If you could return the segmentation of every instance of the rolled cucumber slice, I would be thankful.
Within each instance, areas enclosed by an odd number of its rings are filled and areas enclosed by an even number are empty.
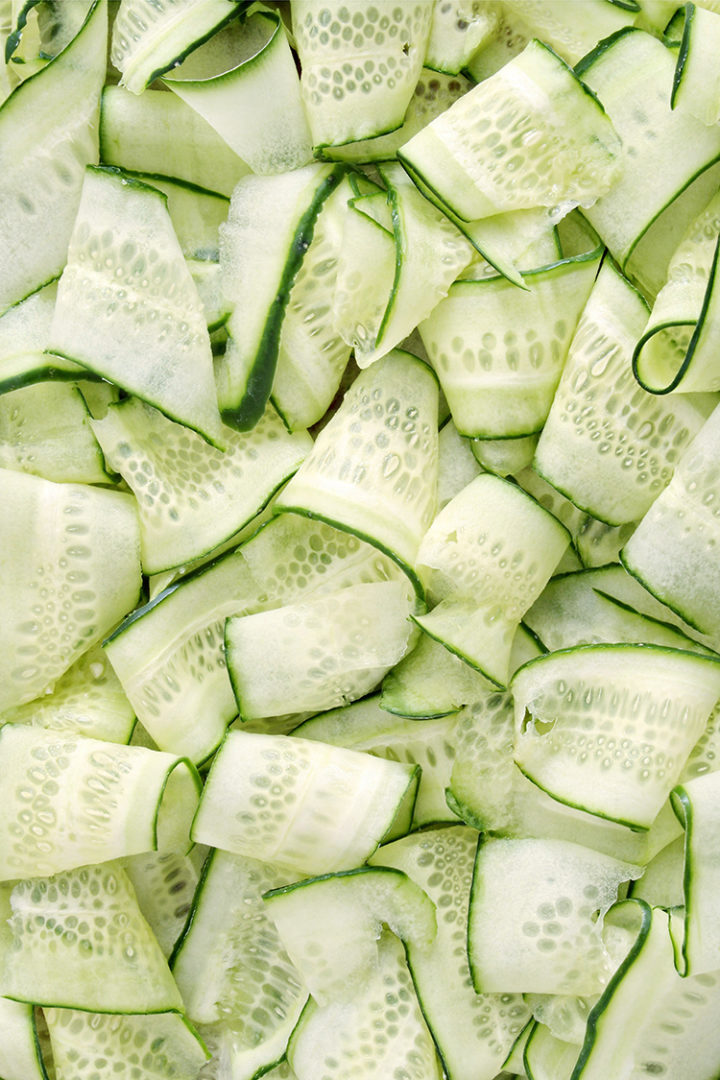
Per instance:
[[[164,84],[204,118],[257,175],[287,172],[305,165],[312,159],[311,138],[301,98],[299,78],[280,14],[260,8],[243,20],[232,22],[165,75]]]
[[[0,226],[6,238],[6,253],[0,269],[0,313],[59,275],[65,263],[69,241],[80,198],[85,165],[97,161],[98,149],[97,123],[99,98],[105,74],[107,15],[105,3],[98,0],[92,6],[82,27],[64,50],[37,73],[17,87],[0,107],[0,167],[2,198]]]
[[[314,146],[337,145],[374,137],[393,130],[401,125],[422,68],[433,14],[433,6],[418,0],[391,8],[364,0],[350,0],[337,9],[323,0],[298,0],[293,6],[293,29],[302,72],[301,86]]]
[[[118,174],[115,170],[90,168],[86,172],[83,193],[66,266],[58,286],[58,295],[48,348],[75,361],[160,409],[168,416],[199,432],[208,441],[220,446],[222,433],[213,376],[211,349],[203,308],[175,235],[166,206],[166,197],[158,190]]]
[[[29,474],[0,470],[0,490],[6,511],[0,531],[0,542],[4,555],[1,575],[6,617],[3,623],[0,710],[23,704],[43,693],[89,648],[105,634],[135,605],[140,590],[139,539],[136,514],[130,497],[125,494],[74,484],[57,484]]]
[[[93,422],[93,429],[111,466],[120,473],[136,496],[140,521],[143,571],[150,574],[186,564],[213,550],[243,527],[260,512],[278,488],[294,473],[313,445],[307,432],[288,433],[274,409],[269,406],[251,433],[240,433],[226,427],[222,436],[225,452],[208,445],[201,437],[134,398],[110,407],[103,420]]]
[[[4,995],[14,1000],[36,1003],[42,1006],[78,1009],[90,1012],[134,1014],[182,1012],[182,1000],[157,941],[141,915],[129,879],[115,863],[77,869],[47,878],[35,878],[18,882],[11,894],[12,915],[10,923],[13,939],[14,958],[3,984]]]
[[[679,49],[671,102],[673,107],[694,117],[707,125],[712,125],[720,121],[720,83],[713,59],[720,47],[720,11],[706,9],[704,5],[689,3],[685,5],[684,27]]]
[[[515,760],[525,775],[559,801],[638,829],[649,828],[670,793],[690,752],[700,736],[720,692],[720,664],[717,657],[664,648],[658,645],[586,645],[553,653],[529,662],[514,675],[512,687],[515,704],[516,743]]]
[[[601,921],[595,921],[614,903],[621,883],[640,874],[639,868],[567,841],[526,839],[484,839],[478,846],[471,893],[468,932],[468,952],[473,983],[477,992],[532,992],[562,994],[592,994],[601,991],[612,971],[611,960],[600,935]]]
[[[180,62],[188,54],[239,12],[238,0],[126,0],[122,0],[113,27],[110,58],[115,66],[122,74],[122,84],[138,95],[157,77]]]
[[[702,776],[696,776],[673,789],[672,796],[673,807],[685,830],[683,878],[684,915],[680,932],[673,934],[676,946],[675,964],[681,976],[717,972],[720,960],[720,921],[717,914],[716,898],[720,880],[720,848],[718,844],[718,809],[720,789],[720,772],[712,772]]]
[[[406,800],[414,801],[418,769],[346,749],[281,735],[254,734],[237,731],[228,734],[213,763],[192,830],[193,840],[250,857],[263,859],[300,874],[318,874],[356,867],[364,862],[387,834]]]
[[[437,384],[430,368],[411,354],[395,350],[361,374],[347,392],[340,407],[319,435],[314,448],[278,499],[276,509],[317,517],[370,543],[399,564],[420,592],[420,586],[414,567],[419,544],[434,515],[437,495]]]
[[[589,206],[612,186],[618,175],[620,141],[600,102],[568,66],[547,45],[533,39],[520,54],[454,104],[399,150],[399,157],[413,175],[430,188],[459,217],[469,222],[505,211],[540,206]]]

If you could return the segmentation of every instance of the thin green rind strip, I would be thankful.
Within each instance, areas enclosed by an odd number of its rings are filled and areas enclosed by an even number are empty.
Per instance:
[[[33,7],[37,6],[42,0],[26,0],[18,15],[16,23],[14,28],[8,36],[5,45],[5,63],[9,65],[12,60],[13,54],[20,43],[22,37],[22,33],[27,23],[28,16]]]
[[[254,360],[247,376],[244,394],[236,405],[220,409],[222,420],[239,431],[251,430],[262,416],[271,392],[277,363],[282,326],[289,297],[296,277],[313,237],[316,219],[324,202],[336,188],[347,171],[346,165],[337,165],[317,188],[310,204],[299,221],[287,259],[263,331]]]
[[[691,38],[692,25],[694,20],[695,8],[694,3],[686,3],[683,31],[679,49],[670,100],[671,109],[675,108],[677,95],[680,89],[689,53]]]
[[[602,40],[575,65],[574,69],[575,74],[580,77],[620,39],[625,36],[634,33],[644,33],[639,28],[631,26],[626,26],[621,28]]]
[[[712,297],[720,256],[720,236],[718,236],[710,269],[702,306],[684,358],[675,375],[666,386],[650,386],[641,372],[641,356],[642,350],[647,341],[658,332],[678,326],[692,326],[692,322],[684,322],[667,323],[655,326],[641,337],[634,349],[632,360],[632,368],[634,376],[641,387],[648,392],[658,395],[662,395],[670,393],[678,388],[690,366],[705,324]]]
[[[684,786],[679,785],[671,791],[670,800],[673,811],[684,830],[684,856],[682,881],[685,912],[682,922],[682,934],[680,942],[673,928],[673,921],[669,924],[676,969],[681,976],[689,975],[690,961],[688,954],[688,939],[687,926],[694,910],[692,882],[692,866],[691,851],[693,824],[693,809],[692,800]]]

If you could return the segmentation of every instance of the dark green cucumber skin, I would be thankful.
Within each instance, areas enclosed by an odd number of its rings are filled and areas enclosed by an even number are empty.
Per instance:
[[[318,187],[310,204],[300,220],[285,264],[276,295],[269,310],[259,345],[240,398],[235,405],[221,409],[222,420],[229,426],[241,431],[251,430],[260,420],[270,396],[278,358],[280,338],[286,308],[294,282],[313,237],[316,220],[322,205],[338,185],[347,171],[347,166],[338,165]]]

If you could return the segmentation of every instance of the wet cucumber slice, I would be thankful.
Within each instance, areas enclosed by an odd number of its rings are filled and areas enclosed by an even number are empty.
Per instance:
[[[78,1074],[78,1061],[102,1061],[102,1069],[112,1070],[111,1075],[118,1080],[130,1080],[141,1069],[146,1080],[194,1080],[209,1055],[196,1033],[183,1017],[173,1013],[145,1016],[113,1016],[68,1009],[45,1009],[52,1050],[56,1080],[73,1080]],[[100,1071],[88,1074],[89,1080],[100,1080]]]
[[[701,735],[720,692],[720,665],[717,657],[648,645],[585,645],[552,653],[529,662],[513,676],[516,734],[515,761],[528,778],[559,801],[634,828],[647,829],[662,808],[690,752]]]
[[[417,0],[392,7],[367,0],[348,0],[338,8],[321,0],[299,0],[293,6],[293,29],[302,72],[301,83],[305,107],[315,147],[337,145],[377,136],[400,127],[419,77],[425,54],[433,12],[432,5]]]
[[[366,1080],[384,1080],[390,1075],[402,1076],[410,1080],[441,1080],[443,1074],[433,1041],[423,1018],[401,944],[393,935],[386,931],[381,936],[378,947],[378,966],[371,979],[352,1000],[335,1002],[320,1008],[311,1000],[302,1015],[288,1046],[288,1059],[297,1080],[342,1080],[356,1073]]]
[[[447,1076],[455,1080],[493,1080],[531,1013],[520,994],[476,994],[472,988],[466,948],[468,908],[478,833],[464,825],[413,834],[381,847],[370,860],[374,866],[393,866],[405,872],[435,903],[438,913],[438,934],[429,947],[411,939],[406,946],[408,960],[422,1010],[438,1047]]]
[[[171,957],[171,966],[191,1018],[215,1054],[232,1065],[233,1075],[251,1078],[283,1056],[289,1036],[309,995],[299,974],[291,962],[263,902],[263,893],[287,883],[289,874],[266,862],[214,850],[208,858],[184,933]]]
[[[4,557],[2,584],[6,616],[3,623],[0,710],[24,704],[46,691],[87,649],[96,643],[135,605],[140,591],[139,538],[133,500],[126,494],[83,485],[54,483],[29,474],[0,470],[0,488],[5,509],[0,539]]]
[[[553,403],[537,447],[533,467],[545,479],[585,511],[613,526],[640,520],[670,480],[674,467],[703,423],[713,405],[677,395],[661,398],[643,391],[632,376],[630,359],[647,318],[647,305],[609,261],[602,268],[581,316]]]
[[[228,733],[213,763],[192,830],[193,840],[240,854],[263,859],[299,874],[318,874],[356,867],[364,862],[389,831],[408,800],[414,802],[419,769],[342,748],[281,735],[254,734],[236,731]],[[267,789],[273,797],[256,794]]]
[[[49,1007],[69,1008],[92,1012],[133,1014],[181,1012],[184,1006],[159,945],[139,910],[130,882],[117,863],[78,869],[50,877],[25,880],[16,885],[11,895],[12,915],[9,925],[13,936],[14,962],[4,985],[5,997]],[[89,952],[94,957],[91,965],[86,961]]]
[[[542,206],[589,206],[617,180],[621,143],[601,104],[572,70],[547,45],[533,39],[524,51],[454,104],[400,149],[399,159],[459,217],[469,222],[509,210]]]
[[[42,69],[15,89],[0,107],[0,138],[2,145],[0,169],[3,179],[3,194],[0,224],[6,239],[6,256],[0,269],[0,311],[4,311],[58,275],[66,261],[68,244],[78,206],[85,165],[97,161],[97,107],[105,71],[106,6],[98,0],[91,8],[81,28],[65,49]]]
[[[113,27],[110,58],[115,66],[122,74],[122,84],[134,93],[139,94],[162,73],[175,66],[189,53],[219,29],[223,24],[240,12],[237,0],[122,0]]]
[[[107,169],[88,168],[65,270],[58,285],[58,294],[48,348],[77,362],[163,411],[167,416],[199,432],[209,442],[221,446],[222,432],[213,375],[211,348],[202,305],[184,259],[167,210],[166,197],[156,189]]]
[[[377,971],[379,961],[378,943],[384,924],[409,947],[414,942],[421,951],[429,947],[437,934],[436,906],[422,889],[401,870],[374,864],[343,873],[333,873],[272,890],[264,895],[265,910],[275,925],[288,954],[318,1005],[351,1000]]]

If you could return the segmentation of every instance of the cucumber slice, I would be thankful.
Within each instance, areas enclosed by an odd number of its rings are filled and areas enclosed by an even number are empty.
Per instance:
[[[307,514],[352,532],[383,551],[405,571],[419,590],[419,583],[413,567],[421,539],[433,517],[436,504],[438,387],[429,368],[410,354],[395,350],[360,375],[348,390],[339,409],[319,435],[313,449],[275,504],[278,510]]]
[[[139,94],[162,73],[178,65],[185,56],[218,30],[223,25],[238,14],[239,8],[237,0],[122,0],[113,27],[110,57],[114,65],[122,74],[122,84],[135,94]]]
[[[102,1062],[94,1067],[120,1080],[128,1080],[140,1072],[148,1080],[194,1080],[209,1055],[194,1031],[183,1017],[170,1013],[148,1016],[118,1016],[97,1014],[69,1009],[45,1009],[52,1050],[56,1080],[75,1080],[84,1061]],[[103,1072],[97,1071],[86,1075],[99,1080]]]
[[[101,647],[97,645],[87,650],[56,682],[51,693],[47,693],[27,703],[4,711],[0,717],[0,722],[25,723],[46,729],[84,735],[111,742],[129,743],[135,723],[135,714]]]
[[[187,927],[171,958],[172,969],[190,1015],[217,1056],[231,1068],[233,1076],[251,1078],[283,1056],[288,1039],[307,999],[307,991],[297,970],[292,964],[262,900],[263,893],[287,882],[287,874],[270,864],[214,850],[206,863]]]
[[[547,45],[533,39],[522,52],[491,77],[482,82],[406,144],[399,152],[400,161],[461,218],[471,221],[505,211],[540,206],[591,206],[617,179],[621,143],[601,104],[569,67]]]
[[[164,84],[204,118],[257,175],[287,172],[307,164],[312,158],[311,139],[301,99],[299,77],[279,13],[260,8],[241,22],[232,22],[163,78]]]
[[[224,195],[172,177],[140,172],[130,172],[132,178],[156,188],[167,196],[167,205],[173,227],[186,260],[212,260],[217,263],[219,255],[219,227],[226,220],[229,208],[229,200]]]
[[[570,1080],[578,1055],[578,1046],[572,1043],[568,1043],[555,1037],[542,1023],[536,1023],[524,1049],[524,1063],[529,1080]]]
[[[351,702],[370,692],[407,650],[411,629],[409,621],[414,598],[408,582],[392,581],[356,585],[269,611],[229,618],[225,633],[225,654],[241,720],[251,720],[303,711],[321,711]]]
[[[297,0],[293,7],[293,29],[302,72],[301,86],[314,146],[338,145],[380,135],[400,126],[418,80],[426,50],[432,17],[432,6],[419,0],[392,8],[365,0],[348,0],[338,9],[322,0]]]
[[[52,379],[74,380],[88,377],[89,373],[79,365],[61,358],[48,355],[46,351],[56,299],[56,283],[52,282],[8,309],[0,318],[0,393],[5,393],[39,382]]]
[[[380,938],[378,951],[379,963],[374,976],[351,1001],[334,1002],[322,1008],[310,1001],[302,1015],[288,1045],[288,1059],[298,1080],[339,1080],[355,1075],[367,1080],[383,1080],[389,1075],[415,1080],[441,1080],[443,1075],[433,1042],[421,1013],[401,944],[386,930]]]
[[[649,828],[665,802],[720,693],[720,665],[717,658],[657,646],[628,644],[582,646],[549,654],[527,664],[513,677],[516,735],[515,762],[530,779],[560,801],[635,828]]]
[[[45,1067],[33,1005],[2,999],[0,1001],[0,1031],[2,1035],[2,1042],[0,1046],[0,1067],[3,1076],[10,1080],[47,1080],[48,1075]]]
[[[647,317],[647,309],[640,296],[608,262],[602,268],[581,317],[553,403],[538,444],[533,465],[538,473],[585,511],[613,526],[640,520],[671,479],[673,469],[708,414],[682,395],[661,399],[638,388],[630,369],[631,355]]]
[[[313,236],[316,219],[323,204],[341,180],[344,167],[314,164],[291,172],[269,177],[248,177],[238,184],[233,194],[228,221],[221,231],[221,265],[223,269],[223,289],[233,308],[228,325],[230,338],[224,357],[215,365],[219,399],[225,423],[242,430],[252,428],[262,414],[271,391],[277,363],[280,337],[285,313],[293,285]]]
[[[634,23],[638,9],[634,2],[615,4],[614,0],[582,0],[574,5],[570,16],[565,0],[510,0],[511,18],[520,20],[530,36],[539,38],[553,49],[570,65],[575,65],[600,42],[625,27]]]
[[[264,897],[265,906],[293,963],[302,976],[315,1002],[321,1006],[352,999],[376,972],[379,965],[378,945],[383,925],[388,926],[408,947],[415,943],[421,951],[431,945],[437,933],[435,905],[423,890],[401,870],[376,865],[310,879],[268,892]]]
[[[65,263],[73,223],[77,211],[85,166],[97,160],[97,108],[105,72],[106,6],[97,0],[76,36],[60,54],[35,75],[16,88],[0,107],[0,173],[3,177],[0,224],[7,243],[0,273],[0,313],[59,275]]]
[[[471,440],[472,454],[483,469],[502,478],[516,477],[530,467],[534,457],[539,435],[530,435],[496,440],[479,438]]]
[[[0,710],[23,704],[43,693],[88,649],[110,630],[136,602],[140,589],[139,544],[136,515],[131,498],[124,494],[73,484],[57,484],[28,474],[0,470],[0,489],[5,510],[0,536],[3,557],[2,582],[6,616],[3,623]]]
[[[275,410],[269,406],[251,433],[244,434],[226,428],[222,436],[225,452],[216,449],[192,432],[136,399],[128,399],[109,409],[104,419],[91,425],[111,466],[122,475],[137,498],[141,533],[141,560],[145,573],[156,573],[194,561],[234,535],[258,514],[299,465],[313,444],[307,432],[288,434]]]
[[[171,177],[229,197],[240,178],[250,172],[249,168],[203,118],[174,94],[148,89],[139,97],[119,86],[106,86],[103,92],[100,125],[100,152],[102,163],[134,172]]]
[[[485,839],[478,847],[473,878],[468,927],[468,953],[473,984],[477,992],[509,993],[519,991],[558,994],[594,994],[602,989],[613,969],[600,933],[601,922],[595,922],[598,910],[602,916],[615,900],[620,883],[640,875],[639,868],[567,841],[524,839]]]
[[[685,7],[685,16],[682,37],[679,49],[671,102],[672,106],[708,125],[712,125],[720,121],[720,82],[713,59],[720,47],[720,12],[705,9],[704,5],[688,3]]]
[[[667,910],[677,907],[682,907],[684,902],[683,884],[684,836],[680,836],[664,847],[647,865],[641,878],[632,883],[629,895],[632,899],[643,900],[652,907],[661,907]]]
[[[50,335],[50,349],[72,359],[143,399],[219,446],[222,435],[212,371],[210,343],[201,304],[170,221],[164,196],[157,190],[106,169],[88,168],[65,271],[58,286],[58,297]]]
[[[149,924],[165,956],[169,957],[184,928],[191,908],[199,877],[192,855],[176,852],[150,852],[128,857],[123,860],[124,869],[133,887],[141,912]]]
[[[152,850],[188,850],[189,828],[198,803],[199,778],[189,763],[169,755],[136,747],[126,747],[86,737],[38,731],[24,725],[6,724],[0,729],[0,753],[3,763],[0,799],[8,824],[0,836],[0,878],[6,880],[45,875]],[[72,796],[78,791],[85,792],[82,801]]]
[[[437,374],[459,433],[484,439],[513,438],[539,433],[547,417],[576,326],[594,281],[602,252],[600,248],[588,255],[562,261],[526,274],[524,279],[529,291],[520,292],[514,284],[502,277],[473,281],[457,281],[420,327],[421,336]]]
[[[3,993],[12,1000],[31,1002],[46,1007],[72,1008],[92,1012],[131,1014],[181,1012],[184,1005],[154,935],[142,917],[127,876],[115,863],[78,869],[47,878],[35,878],[19,882],[11,893],[12,917],[9,924],[13,937],[14,962],[8,969]]]
[[[529,1017],[530,1011],[519,994],[476,994],[472,988],[466,948],[466,933],[471,882],[478,837],[474,829],[458,826],[413,835],[383,846],[371,857],[373,865],[391,866],[403,871],[425,891],[438,909],[438,929],[436,939],[427,947],[412,939],[406,946],[409,964],[423,1013],[435,1040],[447,1075],[452,1080],[493,1080]]]
[[[456,76],[464,69],[474,53],[494,38],[499,27],[500,11],[497,5],[477,0],[447,0],[435,5],[425,59],[425,67]]]
[[[673,807],[685,830],[683,878],[684,918],[682,932],[676,935],[676,966],[681,976],[694,975],[717,971],[720,948],[720,922],[717,915],[716,897],[720,875],[720,848],[717,841],[720,786],[720,773],[712,772],[706,775],[696,777],[675,788],[672,794]]]
[[[357,866],[366,860],[388,832],[408,795],[414,801],[418,769],[353,751],[286,736],[235,732],[228,733],[213,763],[192,830],[193,840],[254,858],[258,857],[294,872],[315,875]]]

